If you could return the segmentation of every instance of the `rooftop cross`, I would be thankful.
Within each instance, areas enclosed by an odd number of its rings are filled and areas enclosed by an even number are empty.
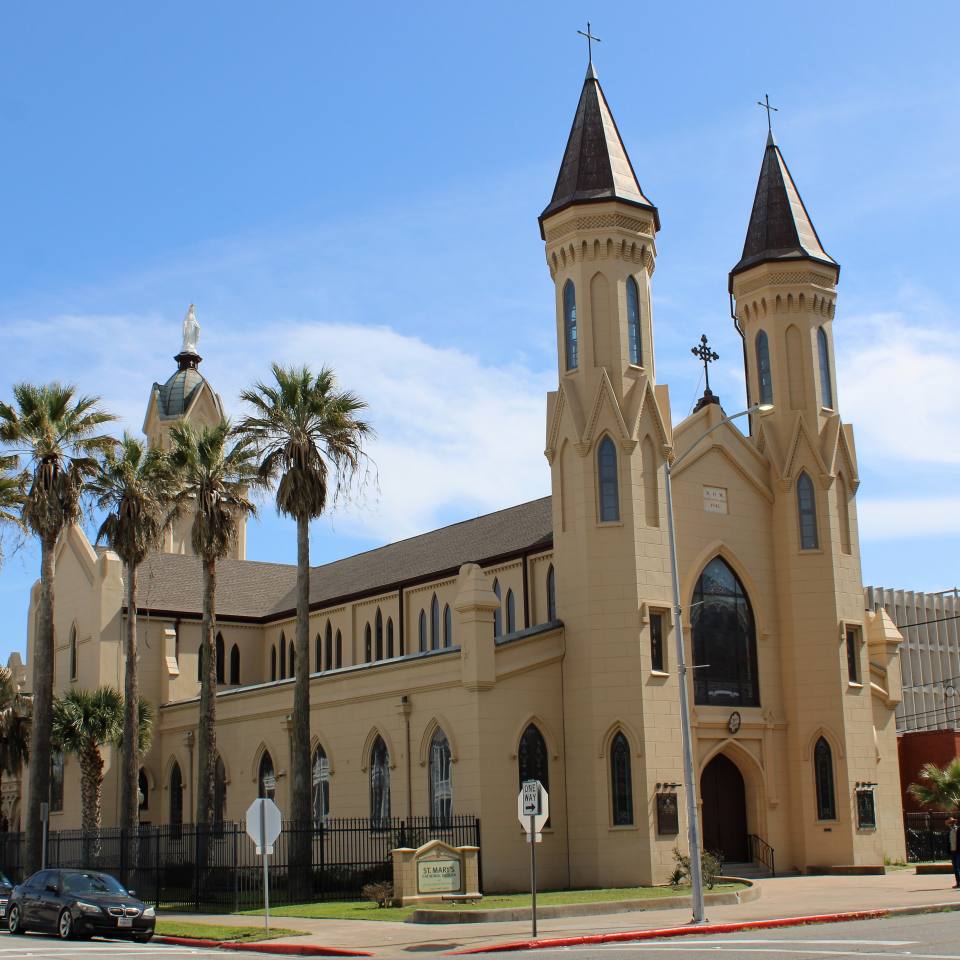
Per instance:
[[[707,337],[705,334],[701,336],[699,345],[692,348],[691,352],[703,363],[705,375],[705,392],[708,396],[710,392],[708,364],[719,359],[719,355],[709,347]]]
[[[588,60],[589,64],[592,64],[592,41],[602,42],[600,38],[592,35],[590,22],[588,20],[587,25],[587,32],[579,31],[576,32],[587,39],[588,43]]]
[[[778,112],[778,108],[771,106],[769,102],[769,97],[766,93],[764,101],[757,101],[757,105],[759,105],[767,111],[768,125],[768,133],[772,136],[771,112]]]

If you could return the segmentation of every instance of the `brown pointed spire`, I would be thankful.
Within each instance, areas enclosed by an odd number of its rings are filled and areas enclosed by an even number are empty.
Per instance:
[[[834,266],[839,274],[839,266],[825,251],[805,207],[778,146],[770,132],[767,139],[759,180],[741,259],[730,273],[731,290],[734,276],[761,263],[806,259]]]
[[[656,228],[660,227],[657,209],[643,194],[592,64],[588,69],[551,201],[539,218],[542,237],[544,219],[574,204],[618,200],[653,212]]]

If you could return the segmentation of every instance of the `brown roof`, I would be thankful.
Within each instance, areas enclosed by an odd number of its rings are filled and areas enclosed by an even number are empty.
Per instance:
[[[551,201],[539,218],[542,234],[544,218],[577,203],[586,203],[617,199],[649,210],[653,213],[657,229],[660,225],[657,209],[643,194],[592,64],[588,69]]]
[[[310,601],[313,608],[358,595],[369,594],[454,572],[465,562],[489,562],[529,550],[548,549],[552,544],[551,497],[547,497],[462,522],[310,569]],[[296,566],[225,559],[217,563],[217,612],[222,618],[268,620],[293,612],[295,607]],[[138,581],[141,610],[202,614],[202,571],[198,557],[155,553],[141,566]]]
[[[808,259],[839,267],[824,249],[801,198],[780,150],[771,134],[767,140],[760,174],[741,259],[731,272],[731,290],[733,276],[760,263],[785,260]]]

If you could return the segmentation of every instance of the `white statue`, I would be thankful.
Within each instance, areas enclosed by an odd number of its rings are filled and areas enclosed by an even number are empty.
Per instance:
[[[198,355],[197,345],[200,332],[200,327],[195,314],[195,306],[191,304],[185,317],[183,323],[183,335],[181,351],[183,353]]]

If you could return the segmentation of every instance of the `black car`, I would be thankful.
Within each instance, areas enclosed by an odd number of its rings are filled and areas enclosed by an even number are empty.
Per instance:
[[[13,884],[5,874],[0,869],[0,928],[3,928],[6,924],[7,905],[13,888]]]
[[[35,873],[22,884],[15,887],[9,899],[7,914],[8,928],[11,934],[22,934],[29,930],[55,932],[61,939],[86,938],[94,935],[130,938],[139,942],[148,942],[153,935],[156,921],[154,908],[140,901],[117,880],[108,874],[87,870],[48,869]]]

